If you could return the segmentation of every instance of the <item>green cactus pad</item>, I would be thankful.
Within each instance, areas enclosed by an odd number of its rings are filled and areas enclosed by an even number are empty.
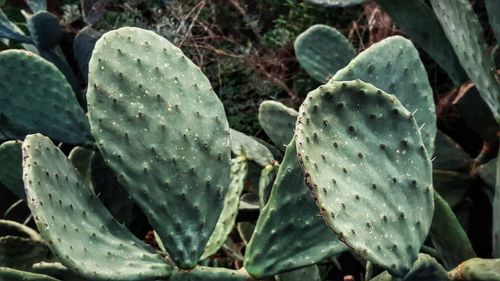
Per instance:
[[[11,281],[59,281],[59,279],[56,279],[46,275],[22,271],[6,267],[0,267],[0,280]]]
[[[8,141],[0,144],[0,161],[1,165],[0,172],[0,182],[2,183],[21,199],[25,199],[24,184],[22,178],[22,142],[18,141]]]
[[[465,197],[468,192],[473,189],[478,187],[479,183],[475,178],[467,174],[452,171],[433,169],[433,187],[445,200],[449,204],[452,209],[460,204]]]
[[[335,29],[326,25],[318,24],[310,27],[296,38],[294,45],[294,49],[296,57],[302,68],[314,79],[321,83],[327,82],[329,78],[339,70],[345,66],[356,56],[356,52],[354,48],[344,35]]]
[[[467,80],[467,76],[462,67],[436,16],[430,7],[422,0],[407,0],[403,1],[387,0],[378,0],[377,2],[385,12],[389,14],[392,20],[406,32],[416,44],[428,53],[441,67],[453,81],[457,86]]]
[[[463,262],[453,270],[449,272],[450,280],[455,281],[500,281],[500,259],[487,259],[473,258]]]
[[[222,245],[223,245],[234,226],[238,209],[241,194],[243,190],[245,180],[248,170],[248,165],[246,159],[243,157],[233,158],[231,162],[231,170],[230,181],[224,200],[224,207],[214,230],[206,246],[205,251],[201,258],[204,259],[216,253]]]
[[[161,238],[169,254],[179,268],[188,269],[196,265],[217,222],[223,207],[223,198],[229,182],[230,160],[229,128],[223,107],[202,71],[184,55],[181,50],[159,35],[142,29],[126,27],[106,33],[96,43],[89,66],[89,88],[87,96],[91,129],[103,156],[120,181],[140,207]]]
[[[23,144],[23,179],[26,184],[27,200],[41,235],[48,244],[52,251],[67,268],[93,280],[153,280],[168,277],[170,273],[170,268],[163,259],[150,248],[134,236],[122,225],[115,221],[89,187],[84,184],[82,178],[71,163],[59,149],[47,137],[37,134],[27,136]]]
[[[27,18],[27,26],[31,36],[37,47],[37,48],[46,50],[55,48],[63,38],[63,32],[59,24],[59,19],[54,15],[46,11],[39,11]]]
[[[77,275],[73,272],[69,270],[64,266],[60,263],[56,262],[42,262],[37,263],[33,264],[31,271],[35,273],[48,275],[49,276],[63,280],[74,281],[93,281],[82,277]]]
[[[331,233],[321,217],[305,184],[303,175],[296,157],[295,141],[293,139],[286,151],[274,183],[269,200],[259,216],[254,233],[246,249],[244,265],[248,272],[255,278],[259,278],[272,275],[317,263],[326,258],[340,253],[346,250],[346,246],[342,243]]]
[[[467,0],[431,0],[432,7],[437,16],[463,67],[494,115],[497,122],[500,122],[500,84],[496,77],[494,65],[492,57],[488,53],[486,44],[481,26],[472,8],[471,3]]]
[[[318,266],[317,265],[313,265],[311,266],[310,266],[298,269],[288,272],[277,275],[276,278],[277,281],[302,281],[306,280],[313,281],[322,281]]]
[[[327,7],[346,7],[348,6],[360,4],[364,2],[366,0],[307,0],[307,2]]]
[[[439,254],[445,268],[450,269],[458,265],[462,261],[476,256],[468,237],[457,218],[445,200],[435,191],[434,196],[435,208],[434,215],[429,235],[438,254]]]
[[[86,185],[93,189],[91,165],[95,152],[92,150],[77,146],[73,148],[68,156],[68,158],[76,169],[80,174],[85,182]]]
[[[284,105],[281,103],[273,101],[263,101],[259,108],[258,119],[260,124],[264,131],[278,148],[282,151],[285,151],[286,147],[289,143],[293,136],[295,124],[297,117],[297,111]]]
[[[305,175],[306,181],[326,222],[339,238],[366,259],[386,269],[395,276],[402,276],[410,269],[428,233],[434,210],[431,165],[416,122],[411,113],[393,96],[385,93],[369,84],[357,81],[332,82],[310,92],[300,109],[296,129],[297,154]]]
[[[237,156],[243,156],[249,160],[253,161],[262,167],[264,167],[274,162],[274,159],[272,154],[267,147],[251,137],[244,134],[234,129],[230,129],[231,145],[231,149],[233,153]]]
[[[236,270],[229,269],[223,268],[217,268],[198,266],[191,270],[177,270],[173,273],[171,278],[168,280],[173,281],[249,281],[253,280],[244,269]]]
[[[434,147],[434,140],[436,133],[436,116],[432,90],[428,80],[426,71],[419,57],[418,51],[409,40],[399,36],[394,36],[385,39],[373,45],[361,53],[355,58],[344,68],[336,73],[330,81],[344,81],[358,79],[371,84],[385,92],[395,95],[399,100],[409,111],[414,113],[414,117],[421,130],[422,139],[427,150],[429,156],[433,155]]]
[[[21,138],[30,133],[41,133],[59,141],[74,144],[85,144],[92,142],[88,122],[82,109],[78,103],[72,90],[64,77],[55,66],[35,54],[20,50],[7,50],[0,52],[0,125],[3,134],[11,138]]]
[[[259,202],[259,206],[261,209],[264,207],[268,200],[271,192],[272,185],[275,179],[277,171],[278,171],[279,167],[279,165],[270,164],[263,168],[260,175],[258,186]]]

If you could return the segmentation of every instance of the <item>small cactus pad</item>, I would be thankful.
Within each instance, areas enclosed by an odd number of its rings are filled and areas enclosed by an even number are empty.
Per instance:
[[[327,7],[346,7],[348,6],[360,4],[364,2],[366,0],[307,0],[307,2]]]
[[[169,281],[249,281],[253,280],[244,269],[236,270],[229,269],[223,268],[215,268],[200,266],[198,266],[191,270],[178,270],[174,271]]]
[[[88,121],[71,88],[64,77],[54,65],[32,53],[20,50],[8,50],[0,52],[0,126],[4,135],[13,138],[21,138],[30,133],[41,133],[59,141],[74,144],[82,144],[89,143],[91,139]]]
[[[40,274],[23,271],[10,268],[6,267],[0,267],[0,280],[11,281],[59,281],[59,280],[43,274]]]
[[[248,163],[244,157],[238,157],[231,160],[231,167],[230,182],[224,198],[224,206],[216,226],[206,246],[205,251],[201,258],[204,259],[216,253],[222,245],[223,245],[234,226],[238,210],[240,198],[244,186],[245,180],[248,170]]]
[[[0,161],[1,165],[0,172],[0,182],[4,184],[10,190],[21,199],[25,199],[24,184],[22,178],[22,142],[18,141],[8,141],[0,144]]]
[[[492,58],[488,53],[486,44],[481,26],[473,10],[469,0],[430,0],[432,6],[443,28],[445,33],[452,45],[463,67],[494,115],[497,122],[500,122],[500,83],[496,77],[496,72]]]
[[[500,1],[496,0],[485,0],[485,5],[488,15],[488,19],[491,27],[496,37],[497,42],[500,46]]]
[[[289,143],[293,136],[295,124],[297,117],[297,111],[284,105],[281,103],[273,101],[263,101],[259,108],[258,119],[261,126],[266,134],[281,151],[285,151],[286,147]]]
[[[306,181],[326,222],[339,238],[366,259],[386,269],[393,275],[402,276],[410,269],[428,233],[434,210],[431,165],[417,125],[413,116],[396,98],[369,84],[357,81],[332,82],[310,92],[300,109],[296,129],[297,154],[305,175]]]
[[[303,175],[296,157],[295,141],[292,140],[286,151],[274,183],[269,200],[260,215],[253,235],[246,249],[244,265],[248,272],[255,278],[272,275],[317,263],[326,258],[340,253],[346,250],[346,246],[333,235],[321,217],[305,184]]]
[[[500,281],[500,259],[489,259],[473,258],[463,262],[453,270],[449,272],[450,280],[455,281]]]
[[[387,13],[396,24],[401,27],[403,31],[409,35],[413,41],[433,58],[448,75],[457,86],[467,80],[467,76],[461,66],[459,61],[438,20],[431,7],[421,0],[407,0],[403,1],[385,0],[378,0],[377,4],[381,6],[382,10]]]
[[[462,261],[476,256],[476,255],[468,238],[466,233],[452,210],[446,201],[436,192],[434,192],[435,209],[432,224],[430,229],[429,236],[432,241],[437,253],[438,253],[444,266],[448,269],[450,269],[456,266]]]
[[[92,280],[155,280],[169,276],[170,269],[166,262],[148,246],[135,237],[122,225],[115,221],[89,187],[84,184],[81,177],[66,156],[46,137],[37,134],[27,136],[23,144],[23,177],[25,184],[28,204],[31,210],[40,233],[53,252],[66,267]]]
[[[176,47],[164,38],[150,31],[137,28],[126,27],[106,33],[97,41],[89,65],[89,88],[87,94],[91,130],[104,157],[120,181],[143,211],[161,238],[168,252],[178,267],[185,269],[194,267],[201,256],[222,211],[224,194],[229,182],[230,160],[229,128],[222,104],[213,91],[208,80],[198,67],[192,62]]]
[[[55,48],[59,43],[63,37],[63,32],[59,24],[58,18],[54,15],[46,11],[40,11],[27,18],[27,26],[31,36],[37,47],[37,48],[46,50]]]
[[[418,125],[421,129],[422,140],[427,150],[428,155],[432,155],[434,150],[434,141],[436,133],[436,116],[432,90],[428,80],[426,71],[419,57],[418,51],[409,40],[399,36],[394,36],[385,39],[373,45],[361,53],[355,58],[344,68],[335,74],[331,81],[343,81],[359,79],[363,81],[371,84],[385,92],[395,95],[406,109],[414,113],[414,117]]]
[[[239,156],[243,156],[249,160],[253,161],[262,167],[264,167],[274,162],[274,158],[271,152],[266,146],[255,139],[240,132],[234,129],[230,129],[231,145],[231,149],[234,155]]]
[[[314,79],[321,83],[327,82],[329,78],[339,70],[348,64],[352,58],[356,57],[356,52],[354,48],[344,35],[335,29],[326,25],[318,24],[310,27],[296,38],[294,45],[295,54],[302,68]]]
[[[95,191],[93,187],[92,180],[92,176],[91,165],[96,151],[77,146],[73,148],[68,156],[68,158],[76,169],[80,174],[84,180],[85,184]]]

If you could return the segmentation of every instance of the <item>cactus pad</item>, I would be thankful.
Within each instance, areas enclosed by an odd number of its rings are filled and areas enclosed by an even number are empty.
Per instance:
[[[436,116],[432,90],[428,80],[426,71],[421,61],[417,50],[410,41],[399,36],[394,36],[385,39],[373,45],[361,53],[355,58],[344,68],[336,73],[330,81],[343,81],[359,79],[367,83],[371,84],[385,92],[395,95],[399,100],[409,111],[414,113],[414,117],[421,130],[422,139],[427,150],[428,155],[431,156],[434,150],[434,141],[436,133]]]
[[[27,26],[31,36],[37,47],[37,48],[46,50],[55,48],[63,38],[63,32],[59,24],[58,18],[54,15],[46,11],[39,11],[27,18]]]
[[[204,259],[212,255],[223,245],[234,226],[235,222],[241,195],[244,186],[245,180],[248,170],[248,165],[246,159],[243,157],[233,158],[231,162],[231,167],[230,182],[224,200],[224,207],[214,230],[206,246],[205,251],[201,258]]]
[[[0,280],[13,281],[59,281],[59,280],[43,274],[40,274],[23,271],[10,268],[6,267],[0,267]]]
[[[120,182],[140,207],[162,240],[169,254],[179,268],[188,269],[196,265],[217,222],[223,207],[223,199],[229,180],[230,160],[229,128],[222,104],[213,91],[208,80],[198,67],[185,56],[182,51],[162,37],[152,32],[137,28],[126,27],[106,33],[96,43],[89,66],[89,87],[87,96],[91,129],[101,152]]]
[[[274,183],[269,200],[261,212],[254,232],[250,242],[246,249],[244,265],[247,270],[253,277],[258,278],[268,276],[317,263],[326,258],[340,253],[346,250],[346,246],[333,235],[319,215],[319,211],[312,198],[305,184],[303,175],[296,157],[295,141],[292,140],[286,151]]]
[[[274,157],[268,148],[264,145],[251,137],[244,134],[234,129],[230,129],[231,143],[231,149],[233,153],[237,156],[243,156],[249,160],[251,160],[263,167],[264,167],[270,164],[274,161]]]
[[[82,179],[66,156],[46,137],[37,134],[27,136],[23,144],[23,173],[27,196],[27,200],[41,235],[48,243],[52,251],[66,267],[92,280],[114,279],[125,280],[154,280],[170,276],[170,269],[166,262],[148,246],[135,237],[122,225],[115,221],[89,187],[84,184]]]
[[[229,269],[223,268],[215,268],[200,266],[198,266],[192,270],[177,270],[173,273],[171,278],[168,280],[173,281],[250,281],[252,280],[244,269],[236,270]]]
[[[477,17],[474,13],[471,3],[467,0],[431,0],[432,7],[437,16],[463,67],[494,115],[497,122],[500,122],[500,82],[497,80],[496,73],[492,57],[487,53],[487,46],[483,35],[483,31]]]
[[[22,142],[18,141],[8,141],[0,144],[0,162],[2,166],[0,169],[0,181],[7,187],[16,195],[23,200],[25,198],[24,185],[22,178]]]
[[[449,272],[449,276],[451,280],[456,281],[500,281],[500,259],[487,259],[473,258],[463,262],[453,270]]]
[[[258,119],[261,126],[265,132],[273,142],[281,151],[285,151],[286,147],[289,143],[293,136],[295,124],[297,116],[297,111],[278,102],[272,101],[265,101],[260,104],[259,110]]]
[[[70,86],[64,77],[54,65],[32,53],[20,50],[8,50],[0,52],[0,125],[3,134],[11,138],[21,138],[30,133],[41,133],[59,141],[74,144],[85,144],[92,142],[88,122]]]
[[[339,70],[348,64],[352,58],[356,57],[356,52],[354,48],[344,35],[335,29],[325,25],[318,24],[310,27],[296,38],[294,45],[295,54],[302,68],[314,79],[321,83],[327,82],[329,78]]]
[[[393,275],[402,276],[410,269],[428,233],[434,210],[431,165],[417,125],[413,116],[396,98],[369,84],[357,81],[332,82],[310,92],[300,109],[296,129],[297,154],[306,177],[306,181],[326,222],[339,238],[366,259],[386,269]]]

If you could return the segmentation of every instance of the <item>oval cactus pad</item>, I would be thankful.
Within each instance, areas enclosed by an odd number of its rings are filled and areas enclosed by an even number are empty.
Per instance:
[[[142,29],[126,27],[104,34],[97,42],[89,64],[89,89],[87,93],[91,131],[103,156],[122,184],[143,211],[158,234],[171,257],[179,268],[188,269],[194,267],[202,254],[223,208],[224,196],[229,182],[230,158],[229,128],[222,104],[212,89],[208,80],[198,67],[185,56],[181,50],[159,35]]]
[[[389,95],[369,84],[357,81],[332,82],[309,93],[300,109],[296,129],[297,154],[305,175],[306,181],[326,222],[336,235],[350,247],[368,260],[386,269],[393,275],[402,276],[410,269],[428,233],[433,213],[433,195],[431,165],[417,125],[411,113],[402,106],[395,96]]]

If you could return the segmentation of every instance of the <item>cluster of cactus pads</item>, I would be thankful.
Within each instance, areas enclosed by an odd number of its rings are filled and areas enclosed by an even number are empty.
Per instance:
[[[4,142],[0,147],[0,181],[28,204],[40,234],[20,224],[0,220],[0,280],[256,280],[275,277],[279,280],[321,280],[317,264],[348,251],[366,264],[366,280],[500,280],[500,259],[478,259],[464,230],[451,208],[458,199],[442,194],[437,179],[450,182],[449,172],[439,173],[435,169],[462,170],[470,162],[451,140],[437,132],[432,90],[418,52],[411,41],[399,36],[389,37],[358,54],[342,34],[322,24],[305,32],[294,42],[298,59],[311,76],[324,84],[308,94],[298,112],[278,102],[268,101],[261,104],[258,119],[274,147],[229,128],[223,106],[202,71],[169,41],[151,31],[127,27],[105,33],[94,45],[88,66],[87,110],[85,114],[65,76],[52,64],[34,53],[18,50],[0,51],[0,139],[25,139]],[[243,262],[239,269],[203,266],[202,262],[223,247],[235,224],[245,181],[250,172],[250,163],[263,167],[258,184],[260,213],[255,226],[237,224],[246,244],[245,255],[233,254]],[[473,80],[492,115],[498,120],[499,83],[491,72],[473,72],[478,65],[471,63],[471,69],[437,59],[456,82],[466,73]],[[118,213],[139,208],[153,228],[159,251],[140,240],[130,230],[130,224]],[[33,15],[32,38],[40,48],[52,48],[58,37],[36,37],[39,20],[51,26],[44,15]],[[491,179],[493,205],[500,204],[500,186],[493,178],[500,178],[500,165],[477,168]],[[470,39],[462,43],[450,40],[460,62],[467,62],[472,57],[462,51],[481,41]],[[312,49],[321,40],[328,41],[318,49],[321,54],[330,42],[342,50],[324,59]],[[493,257],[500,258],[499,222],[493,224]],[[68,157],[53,141],[76,145]],[[316,1],[326,5],[357,4],[363,1]],[[454,13],[439,19],[455,22],[462,7],[461,1]],[[430,162],[443,151],[453,156],[451,160]],[[94,168],[104,166],[110,170],[96,178]],[[447,4],[431,1],[438,13]],[[390,1],[380,1],[381,5],[391,9]],[[383,272],[372,278],[373,267]],[[451,38],[454,34],[445,28],[442,33]],[[104,202],[103,197],[112,197],[114,202]],[[498,205],[493,216],[498,221]],[[22,110],[31,113],[18,116]],[[490,62],[480,59],[480,65]]]

